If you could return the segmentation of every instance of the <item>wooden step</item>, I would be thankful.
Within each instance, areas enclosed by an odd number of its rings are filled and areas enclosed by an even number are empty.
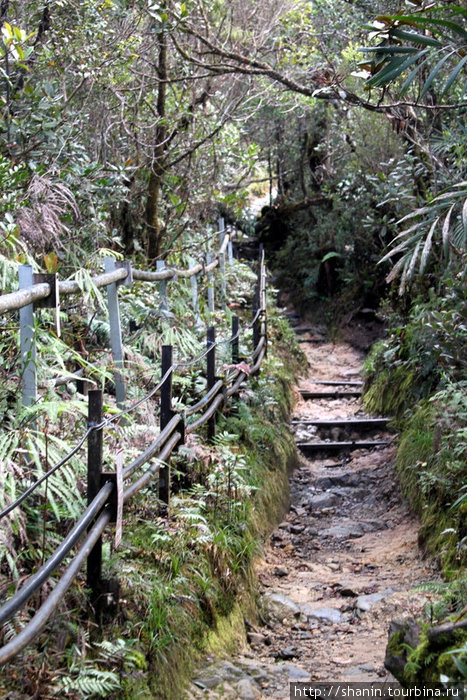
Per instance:
[[[304,399],[307,400],[311,399],[346,398],[360,397],[362,394],[362,390],[354,390],[332,391],[323,391],[319,392],[304,390],[300,390],[299,392]]]
[[[292,425],[302,425],[322,427],[337,427],[368,430],[373,429],[385,429],[390,418],[351,418],[347,419],[327,419],[323,420],[317,419],[293,419],[291,422]]]
[[[316,385],[331,386],[348,386],[363,387],[363,381],[354,381],[344,380],[340,381],[334,380],[317,380],[315,381],[311,380],[307,380],[312,384]]]
[[[306,333],[311,332],[313,331],[312,327],[306,326],[303,326],[299,327],[294,327],[293,329],[296,334],[302,334]]]
[[[369,449],[377,447],[388,446],[391,442],[387,440],[378,440],[374,441],[353,441],[331,442],[319,442],[297,443],[297,447],[305,454],[313,454],[319,452],[334,452],[347,451],[345,452],[361,449]]]

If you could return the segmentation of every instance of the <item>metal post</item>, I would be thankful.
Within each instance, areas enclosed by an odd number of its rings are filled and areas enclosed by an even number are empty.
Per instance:
[[[253,305],[253,318],[257,315],[258,311],[263,311],[262,304],[262,263],[264,255],[264,247],[261,243],[260,247],[258,267],[258,280],[255,289]],[[253,351],[255,351],[261,338],[263,318],[264,313],[258,316],[253,325]]]
[[[218,222],[218,226],[220,241],[220,246],[222,246],[224,239],[226,231],[225,226],[225,221],[223,217],[219,217]]]
[[[163,384],[161,388],[160,415],[160,430],[162,431],[173,416],[172,405],[172,372],[170,372]],[[159,498],[161,502],[161,513],[166,514],[169,506],[170,492],[170,467],[162,464],[159,473]],[[162,379],[167,374],[172,366],[173,350],[171,345],[162,345],[161,374]]]
[[[227,249],[228,253],[228,262],[229,266],[232,266],[234,262],[233,247],[233,243],[231,237],[229,240]]]
[[[221,301],[223,307],[225,305],[226,297],[226,289],[225,266],[225,253],[219,253],[219,262],[221,281]],[[222,247],[225,239],[226,232],[224,218],[219,216],[219,223],[218,221],[219,231],[219,244],[220,248]]]
[[[20,351],[22,374],[21,382],[22,386],[22,402],[24,406],[29,406],[35,403],[37,399],[36,356],[35,334],[34,327],[34,304],[29,304],[19,310],[20,322]],[[33,284],[32,265],[19,265],[19,288],[22,289]]]
[[[259,297],[260,307],[262,311],[261,326],[261,335],[264,336],[265,342],[265,356],[267,356],[267,339],[268,334],[267,321],[267,315],[266,310],[267,310],[266,287],[266,274],[264,250],[264,247],[261,243],[260,250],[260,295]]]
[[[159,288],[161,299],[160,307],[160,311],[165,312],[169,311],[167,292],[167,280],[159,280]],[[161,271],[165,269],[165,262],[160,260],[156,261],[157,271]]]
[[[126,396],[126,388],[124,378],[122,372],[124,364],[123,357],[122,337],[118,298],[117,282],[107,285],[107,298],[110,328],[110,334],[112,357],[115,368],[114,375],[114,381],[117,405],[121,407],[124,403]],[[115,259],[111,258],[105,258],[105,271],[110,272],[116,269]]]
[[[207,330],[207,347],[208,351],[207,356],[207,390],[209,391],[215,383],[215,328],[210,326]],[[208,440],[211,441],[215,438],[216,424],[216,419],[213,415],[208,421],[207,425],[208,427]]]
[[[253,353],[256,349],[260,339],[261,321],[259,316],[254,320],[253,327]],[[258,286],[255,291],[253,306],[253,320],[257,316],[259,309],[259,291]]]
[[[231,354],[232,364],[239,364],[239,339],[238,335],[239,327],[239,320],[238,316],[233,315],[231,324],[232,334],[232,339],[233,337],[232,343]]]
[[[194,326],[196,330],[201,326],[199,311],[198,283],[197,277],[196,273],[190,277],[192,296],[192,303],[194,314]],[[190,260],[190,265],[194,265],[194,261]]]
[[[207,290],[208,296],[208,308],[211,313],[213,313],[215,309],[214,302],[214,289],[213,272],[209,271],[207,274],[208,284]],[[208,265],[212,262],[212,258],[210,253],[206,253],[206,264]]]
[[[221,282],[221,302],[223,308],[225,305],[227,295],[226,288],[225,265],[225,254],[220,252],[219,257],[219,262]]]
[[[101,429],[92,431],[88,437],[87,484],[87,502],[89,506],[101,487],[103,434]],[[87,586],[92,589],[92,600],[96,603],[102,591],[102,538],[98,539],[87,559],[87,573],[86,578]],[[103,392],[99,390],[90,390],[88,397],[88,427],[92,428],[102,423]]]

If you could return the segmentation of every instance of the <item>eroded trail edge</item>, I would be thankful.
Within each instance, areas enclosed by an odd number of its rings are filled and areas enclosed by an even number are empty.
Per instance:
[[[290,477],[291,505],[286,518],[271,535],[257,573],[260,586],[261,625],[254,625],[247,620],[248,646],[237,656],[228,660],[210,660],[191,685],[187,697],[235,698],[289,698],[290,681],[336,681],[355,682],[392,680],[383,665],[390,620],[417,616],[431,595],[418,587],[433,578],[429,562],[423,560],[417,546],[417,520],[411,515],[401,494],[394,471],[395,449],[392,436],[380,424],[360,426],[365,417],[359,396],[344,396],[349,386],[358,387],[364,356],[349,343],[330,344],[312,330],[303,335],[303,348],[309,363],[309,374],[301,380],[298,391],[314,393],[336,390],[338,397],[304,399],[300,393],[291,426],[298,444],[357,442],[363,440],[379,443],[376,447],[361,449],[328,450],[301,457],[299,466]],[[318,419],[328,425],[312,425]]]

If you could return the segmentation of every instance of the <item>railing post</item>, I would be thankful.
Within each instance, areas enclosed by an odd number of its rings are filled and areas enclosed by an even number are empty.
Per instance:
[[[210,313],[213,313],[215,309],[214,294],[214,285],[213,274],[212,270],[207,272],[207,280],[208,308]],[[206,253],[206,264],[208,265],[212,262],[212,258],[210,253]]]
[[[87,439],[88,448],[87,471],[87,502],[89,506],[101,487],[103,434],[101,430],[92,430]],[[102,592],[102,538],[98,539],[87,559],[87,568],[86,581],[87,585],[92,591],[92,599],[95,606]],[[88,428],[94,427],[102,423],[103,395],[101,390],[90,390],[88,396]]]
[[[262,313],[260,331],[260,335],[265,337],[265,356],[267,356],[267,320],[266,289],[266,279],[265,260],[264,245],[260,244],[260,266],[259,277],[260,281],[259,292],[259,303]]]
[[[225,232],[225,221],[223,217],[219,217],[218,222],[218,228],[220,240],[220,245],[221,247],[224,240]]]
[[[159,288],[161,299],[160,307],[160,311],[165,312],[169,311],[167,291],[167,280],[164,279],[159,281]],[[166,266],[164,261],[158,260],[156,263],[157,270],[160,271],[164,270]]]
[[[29,304],[19,310],[20,322],[20,353],[22,373],[21,379],[22,391],[22,405],[29,406],[35,403],[37,398],[36,355],[34,320],[34,304]],[[19,265],[19,289],[33,285],[33,274],[31,265]]]
[[[255,289],[253,304],[253,318],[256,318],[253,323],[253,352],[255,351],[260,341],[262,332],[263,314],[257,313],[262,310],[262,272],[263,246],[260,245],[259,261],[258,266],[258,280]]]
[[[192,303],[194,314],[194,328],[197,329],[201,326],[199,311],[198,283],[197,276],[196,274],[193,274],[190,279],[192,295]],[[195,261],[190,261],[191,266]]]
[[[207,330],[207,347],[208,351],[207,356],[207,390],[209,391],[215,383],[215,328],[210,326]],[[208,440],[211,441],[215,438],[216,424],[216,419],[213,415],[208,421],[207,425],[208,427]]]
[[[107,298],[110,328],[110,334],[112,357],[115,368],[114,375],[114,380],[117,406],[122,407],[126,397],[126,388],[124,378],[122,372],[124,363],[123,356],[122,335],[118,299],[117,283],[113,283],[107,286]],[[110,272],[116,269],[116,263],[114,258],[105,258],[105,271]]]
[[[172,405],[172,372],[170,372],[163,384],[161,388],[160,413],[160,430],[162,431],[173,416]],[[166,515],[168,511],[170,498],[170,469],[169,465],[161,465],[159,473],[159,499],[161,503],[160,513]],[[162,345],[161,376],[163,378],[167,374],[172,366],[173,350],[171,345]]]
[[[234,262],[233,246],[232,235],[232,228],[231,226],[229,233],[229,240],[227,248],[228,258],[228,262],[229,266],[232,266]]]
[[[239,339],[238,335],[239,327],[239,320],[238,316],[234,315],[231,322],[232,338],[231,356],[232,364],[239,364]]]
[[[253,319],[255,319],[253,323],[253,352],[255,351],[258,345],[260,339],[261,323],[260,317],[257,315],[260,308],[259,303],[259,292],[258,287],[255,290],[253,305]]]
[[[219,263],[221,282],[221,303],[223,307],[225,305],[226,297],[226,289],[225,266],[225,253],[221,252],[223,253],[219,253]],[[219,229],[219,247],[221,248],[224,242],[226,233],[225,226],[224,217],[219,217],[218,225]]]

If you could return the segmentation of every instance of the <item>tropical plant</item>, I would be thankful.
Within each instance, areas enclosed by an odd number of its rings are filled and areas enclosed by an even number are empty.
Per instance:
[[[426,271],[429,259],[438,242],[438,249],[442,250],[441,256],[447,266],[455,257],[461,262],[467,246],[467,182],[463,181],[452,186],[435,197],[424,206],[413,211],[400,220],[399,224],[412,224],[393,239],[390,251],[381,259],[381,263],[391,259],[395,256],[400,256],[387,277],[389,283],[401,275],[399,291],[402,294],[415,275],[422,275]]]
[[[415,89],[415,99],[418,104],[437,87],[441,98],[452,95],[462,98],[462,87],[458,90],[456,96],[455,83],[461,77],[467,63],[467,31],[463,25],[467,15],[467,10],[459,6],[432,3],[426,8],[422,2],[417,2],[418,8],[409,14],[380,15],[376,17],[374,24],[367,27],[371,33],[371,37],[380,41],[377,46],[366,47],[359,49],[373,59],[364,63],[359,66],[368,70],[371,75],[366,82],[367,88],[384,87],[396,83],[398,95],[402,97],[411,89]],[[402,85],[397,81],[406,75]]]
[[[459,83],[466,70],[467,31],[465,25],[467,9],[451,4],[445,6],[434,3],[427,7],[421,2],[417,2],[418,7],[410,14],[379,15],[372,26],[367,27],[379,44],[359,49],[372,59],[359,65],[368,71],[366,89],[381,88],[385,91],[395,88],[399,99],[411,94],[413,106],[425,106],[436,114],[435,130],[449,129],[449,120],[441,116],[444,98],[454,99],[448,106],[451,111],[465,105],[465,88]],[[419,151],[425,151],[426,159],[430,160],[432,169],[441,170],[444,187],[431,177],[425,180],[425,203],[398,221],[400,225],[411,224],[394,238],[381,262],[398,258],[387,278],[388,283],[400,275],[399,292],[403,293],[414,278],[424,274],[436,248],[443,252],[438,257],[447,267],[454,257],[462,256],[467,244],[467,189],[464,166],[451,169],[454,162],[445,149],[440,160],[434,152],[440,149],[421,146],[427,126],[401,102],[399,115],[394,115],[398,127]]]

